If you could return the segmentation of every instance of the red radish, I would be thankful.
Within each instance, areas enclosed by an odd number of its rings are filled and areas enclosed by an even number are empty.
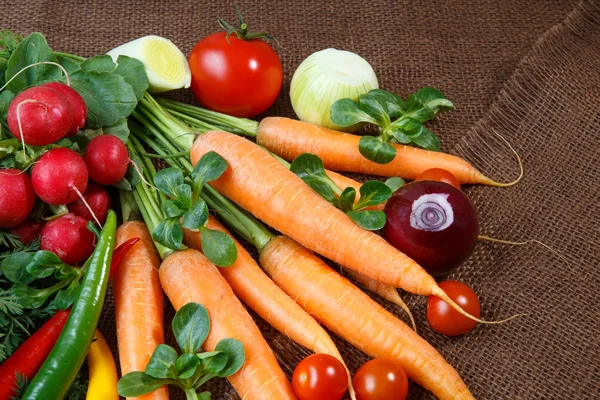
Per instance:
[[[477,216],[472,202],[462,191],[451,185],[443,182],[423,180],[414,182],[404,186],[394,193],[385,206],[387,221],[382,232],[384,237],[388,242],[418,263],[432,275],[436,276],[443,275],[456,268],[470,256],[477,242],[479,231]]]
[[[12,228],[22,223],[33,209],[36,197],[31,179],[26,173],[16,169],[0,169],[0,229]]]
[[[72,125],[67,133],[67,137],[75,135],[79,130],[85,126],[87,115],[87,109],[85,101],[77,91],[62,83],[58,82],[50,82],[41,86],[49,87],[56,90],[65,96],[70,103],[73,109],[74,116]]]
[[[43,222],[28,218],[19,225],[9,230],[9,233],[13,234],[18,236],[20,241],[24,244],[28,244],[32,242],[39,236],[43,226]]]
[[[85,150],[84,158],[89,172],[90,179],[98,183],[105,185],[111,185],[120,181],[125,175],[128,169],[129,159],[128,151],[124,143],[118,137],[111,135],[102,135],[96,137],[90,141]]]
[[[7,117],[9,128],[17,139],[28,145],[46,145],[51,144],[64,137],[73,124],[74,114],[72,105],[65,96],[53,88],[42,86],[37,86],[25,90],[17,95],[10,104]]]
[[[106,219],[108,211],[112,205],[111,199],[107,191],[103,186],[90,182],[88,185],[87,189],[83,195],[83,198],[87,204],[92,209],[92,213],[88,208],[82,199],[78,199],[74,202],[68,205],[68,209],[70,212],[87,220],[95,221],[94,214],[99,223],[103,224]]]
[[[43,201],[49,204],[56,205],[68,204],[74,201],[84,193],[87,187],[88,181],[88,173],[86,165],[82,158],[75,151],[65,148],[57,148],[48,151],[42,156],[34,166],[32,172],[32,181],[35,192]]]
[[[95,234],[86,228],[88,220],[70,213],[45,223],[42,229],[40,249],[50,251],[56,254],[64,263],[72,265],[85,260],[90,256],[94,249],[95,245]]]

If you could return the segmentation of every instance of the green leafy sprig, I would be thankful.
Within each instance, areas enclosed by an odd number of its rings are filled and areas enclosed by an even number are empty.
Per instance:
[[[343,211],[357,224],[365,230],[377,230],[384,227],[386,220],[385,212],[378,210],[367,210],[367,208],[386,202],[394,192],[404,185],[404,181],[397,177],[389,178],[385,183],[375,180],[364,183],[359,189],[360,196],[358,202],[356,190],[351,187],[341,189],[327,176],[321,159],[313,154],[305,153],[297,157],[292,163],[290,169],[318,194],[334,206]]]
[[[202,251],[216,266],[225,267],[232,265],[237,258],[237,249],[232,238],[224,232],[207,228],[209,213],[207,203],[199,197],[205,184],[220,177],[227,168],[227,162],[216,152],[211,151],[204,155],[197,164],[190,175],[191,185],[184,182],[184,175],[180,169],[172,167],[158,171],[154,177],[154,184],[167,199],[161,201],[161,209],[166,217],[153,231],[153,239],[168,248],[176,250],[182,249],[183,228],[195,230],[199,230],[202,238]]]
[[[359,150],[362,155],[369,160],[377,163],[384,164],[391,162],[396,154],[396,150],[392,144],[413,144],[432,151],[438,151],[440,146],[438,137],[422,124],[432,119],[440,112],[454,109],[453,103],[445,98],[442,92],[430,87],[425,87],[413,94],[409,95],[406,101],[396,94],[380,89],[373,89],[366,94],[360,95],[357,102],[347,98],[339,100],[332,105],[331,112],[331,120],[340,127],[347,127],[361,123],[370,123],[378,126],[378,136],[362,136],[359,142]]]
[[[217,377],[224,378],[232,375],[240,369],[245,361],[245,353],[243,344],[239,340],[229,338],[221,340],[212,352],[204,352],[200,351],[210,331],[210,320],[208,312],[205,307],[197,303],[188,303],[178,310],[172,322],[172,329],[177,342],[183,353],[179,356],[174,348],[164,344],[158,345],[151,357],[144,372],[138,371],[128,373],[118,381],[118,392],[121,396],[132,397],[137,397],[155,390],[164,385],[175,385],[185,391],[188,400],[211,400],[211,395],[208,391],[198,393],[199,388],[210,379]]]
[[[3,274],[13,285],[10,289],[10,293],[22,309],[37,309],[48,303],[49,299],[53,298],[53,304],[58,308],[63,310],[68,308],[74,302],[77,295],[81,279],[87,268],[87,263],[80,268],[73,267],[62,262],[57,255],[49,251],[41,250],[34,253],[23,251],[9,255],[2,261],[1,268]]]

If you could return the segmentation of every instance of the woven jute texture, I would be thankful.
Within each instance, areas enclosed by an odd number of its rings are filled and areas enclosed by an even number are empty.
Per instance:
[[[381,87],[404,95],[427,84],[441,89],[456,105],[456,110],[439,118],[430,128],[440,135],[444,150],[466,157],[489,176],[510,181],[518,174],[515,158],[495,133],[503,135],[522,157],[526,177],[513,188],[468,187],[464,189],[476,204],[483,235],[512,240],[538,239],[562,253],[566,261],[535,242],[521,247],[480,243],[469,261],[450,277],[470,284],[480,296],[483,317],[492,320],[523,312],[528,315],[499,326],[481,326],[461,338],[448,338],[431,332],[425,318],[426,299],[404,295],[416,318],[420,334],[433,344],[460,373],[478,399],[600,399],[599,249],[600,197],[600,2],[587,0],[579,4],[572,0],[390,1],[320,1],[268,2],[238,1],[250,27],[274,33],[281,45],[274,45],[281,57],[285,72],[284,89],[269,114],[294,117],[287,95],[293,70],[307,55],[329,46],[358,52],[370,62],[377,73]],[[171,38],[187,55],[198,39],[218,29],[217,16],[235,21],[231,3],[199,1],[100,1],[72,2],[31,0],[27,2],[3,2],[0,25],[24,33],[42,31],[53,48],[86,56],[102,53],[119,44],[145,34],[156,34]],[[253,315],[277,356],[288,376],[300,359],[309,354]],[[368,358],[337,337],[333,337],[353,372]],[[116,350],[112,301],[109,293],[100,328]],[[208,386],[215,399],[237,399],[235,392],[224,380]],[[429,399],[433,396],[414,384],[409,393],[410,399]],[[380,303],[406,321],[401,310],[377,298]],[[194,103],[190,93],[179,92],[174,98]],[[167,303],[167,327],[174,312]],[[174,390],[172,398],[182,398]]]

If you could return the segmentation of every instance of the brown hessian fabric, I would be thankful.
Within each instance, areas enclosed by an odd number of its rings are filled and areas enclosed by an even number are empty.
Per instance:
[[[416,317],[419,333],[437,348],[459,372],[478,399],[600,399],[600,332],[598,299],[600,292],[600,242],[600,1],[548,0],[358,1],[245,1],[237,2],[251,28],[272,32],[280,44],[272,44],[282,59],[286,78],[280,97],[267,114],[294,117],[288,97],[290,79],[297,65],[312,52],[330,47],[354,51],[368,60],[376,71],[381,87],[404,95],[426,85],[441,89],[456,105],[455,111],[441,116],[429,127],[441,137],[443,150],[463,156],[489,176],[509,181],[519,174],[514,156],[496,134],[504,136],[521,156],[526,173],[522,181],[512,188],[466,187],[465,191],[475,202],[483,235],[510,240],[539,240],[563,254],[563,259],[535,242],[520,247],[480,242],[469,261],[449,277],[470,284],[480,296],[483,318],[493,320],[521,312],[527,315],[499,326],[480,326],[465,336],[451,339],[432,332],[425,318],[426,299],[403,294]],[[35,31],[43,32],[54,49],[88,56],[103,53],[121,43],[149,33],[171,38],[187,55],[198,40],[217,29],[218,16],[234,22],[233,3],[200,1],[31,1],[25,2],[4,1],[0,26],[25,34]],[[300,359],[309,354],[253,315],[288,376]],[[109,292],[100,328],[116,351],[112,298]],[[352,372],[369,358],[342,340],[334,337]],[[237,399],[236,393],[224,379],[208,385],[214,399]],[[411,385],[409,399],[429,399],[433,396],[416,385]],[[376,297],[381,304],[406,321],[403,311]],[[179,92],[171,97],[196,104],[190,92]],[[174,344],[169,326],[174,310],[167,304],[168,341]],[[172,391],[174,399],[183,398],[180,392]]]

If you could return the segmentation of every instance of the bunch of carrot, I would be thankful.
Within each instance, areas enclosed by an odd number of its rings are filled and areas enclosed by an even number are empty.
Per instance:
[[[472,395],[458,374],[435,349],[401,321],[324,263],[313,251],[349,269],[353,278],[392,301],[403,305],[395,287],[417,294],[438,296],[464,315],[474,319],[451,300],[430,275],[417,264],[374,233],[364,230],[313,191],[279,159],[259,145],[224,131],[212,130],[211,123],[226,124],[227,116],[217,115],[220,120],[204,122],[189,116],[184,119],[201,133],[190,149],[180,147],[174,139],[191,128],[176,118],[178,103],[160,100],[166,109],[150,96],[145,96],[132,116],[144,127],[131,123],[132,140],[145,144],[172,167],[181,169],[187,177],[204,155],[216,151],[229,165],[221,176],[205,185],[199,197],[236,233],[259,251],[259,264],[236,240],[237,260],[229,268],[216,268],[202,253],[202,233],[185,228],[183,241],[189,249],[171,250],[153,242],[150,234],[162,218],[160,200],[151,184],[153,177],[152,166],[144,171],[145,180],[129,196],[133,196],[148,227],[131,221],[120,228],[118,241],[140,236],[139,250],[130,254],[115,281],[115,296],[121,365],[124,372],[143,369],[156,345],[162,342],[162,288],[177,310],[188,302],[202,303],[210,313],[213,324],[206,346],[208,351],[222,338],[233,337],[242,341],[246,351],[246,362],[243,368],[229,379],[243,399],[278,399],[295,398],[290,386],[267,343],[241,304],[241,300],[275,328],[303,346],[315,352],[329,354],[343,362],[341,355],[320,323],[372,357],[391,359],[400,364],[411,378],[442,399],[472,399]],[[305,134],[324,130],[305,123],[282,119],[270,119],[257,126],[257,143],[287,159],[294,158],[294,151],[320,153],[330,151],[330,159],[351,159],[356,146],[335,147],[345,134],[331,131],[317,138]],[[495,183],[478,172],[465,161],[453,156],[409,148],[398,150],[398,155],[409,154],[392,169],[377,171],[360,160],[343,166],[330,162],[321,154],[326,166],[341,170],[396,175],[398,166],[405,168],[401,174],[409,178],[430,167],[442,165],[455,173],[463,183]],[[326,172],[343,187],[358,186],[357,182],[331,171]],[[205,227],[228,233],[211,215]],[[287,236],[275,236],[258,219]],[[143,148],[138,145],[139,156],[144,159]],[[143,331],[144,341],[136,340]],[[189,150],[189,161],[183,154]],[[135,290],[136,296],[127,295]]]

